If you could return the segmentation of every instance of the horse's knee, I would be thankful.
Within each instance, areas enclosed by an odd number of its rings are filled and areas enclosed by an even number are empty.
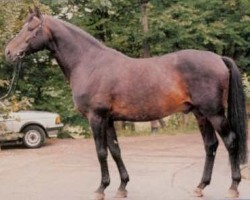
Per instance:
[[[214,141],[213,143],[207,144],[205,145],[205,149],[208,156],[215,156],[215,154],[217,150],[219,144],[218,140]]]
[[[103,149],[99,150],[97,152],[99,160],[102,160],[100,161],[105,160],[106,160],[108,155],[108,154],[107,150]]]

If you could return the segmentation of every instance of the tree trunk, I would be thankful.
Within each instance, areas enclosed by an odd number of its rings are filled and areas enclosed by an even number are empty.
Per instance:
[[[149,29],[148,18],[148,14],[147,9],[149,0],[141,0],[141,23],[144,35],[144,36],[148,33]],[[143,40],[143,57],[146,58],[150,57],[150,47],[147,39],[145,36]],[[151,121],[151,131],[152,133],[156,133],[158,130],[158,124],[156,120],[155,121]]]
[[[143,30],[144,35],[146,35],[147,34],[149,30],[148,19],[147,8],[148,4],[148,0],[141,0],[141,22]],[[150,47],[146,38],[144,38],[143,43],[143,57],[145,58],[150,57]]]

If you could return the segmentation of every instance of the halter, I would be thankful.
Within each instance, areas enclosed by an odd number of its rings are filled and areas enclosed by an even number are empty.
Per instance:
[[[2,100],[8,97],[9,97],[10,93],[11,95],[12,90],[14,90],[18,81],[20,70],[21,72],[22,64],[20,60],[15,66],[12,76],[11,82],[8,90],[6,94],[1,97],[0,96],[0,100]]]

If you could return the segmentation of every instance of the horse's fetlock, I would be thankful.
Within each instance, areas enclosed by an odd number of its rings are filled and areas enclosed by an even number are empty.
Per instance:
[[[106,178],[102,180],[102,184],[105,188],[110,185],[110,178]]]
[[[237,183],[238,185],[241,181],[241,176],[239,175],[234,176],[232,177],[233,181]]]
[[[202,181],[202,183],[204,186],[205,187],[209,185],[210,185],[211,180],[206,180]]]
[[[129,175],[127,173],[123,173],[121,176],[122,180],[126,183],[129,182],[130,178],[129,180]]]

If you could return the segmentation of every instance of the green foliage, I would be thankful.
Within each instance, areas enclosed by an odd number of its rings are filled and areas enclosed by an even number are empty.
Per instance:
[[[243,83],[246,97],[247,103],[250,103],[250,80],[249,75],[245,74],[243,76]]]
[[[191,114],[185,115],[181,113],[176,113],[176,114],[169,116],[166,121],[166,129],[170,131],[181,129],[186,130],[192,130],[197,129],[197,123],[195,117]]]
[[[71,22],[83,28],[107,44],[107,45],[119,50],[128,55],[136,57],[140,57],[142,53],[142,42],[146,39],[150,46],[152,56],[183,49],[191,48],[208,50],[234,58],[245,72],[249,73],[249,67],[250,28],[249,24],[250,16],[250,2],[246,0],[213,0],[209,1],[201,0],[177,0],[173,1],[151,0],[148,5],[149,31],[146,35],[142,33],[140,21],[141,17],[139,1],[130,0],[122,1],[109,0],[79,1],[68,1],[69,12],[73,12],[73,18],[70,19]]]
[[[109,46],[121,51],[131,56],[139,56],[140,51],[141,47],[142,35],[140,25],[140,15],[139,4],[132,0],[120,1],[98,0],[93,1],[70,1],[69,10],[74,14],[72,19],[69,21],[78,26],[83,28],[97,38],[103,41]],[[77,12],[73,11],[76,6],[77,8]]]

